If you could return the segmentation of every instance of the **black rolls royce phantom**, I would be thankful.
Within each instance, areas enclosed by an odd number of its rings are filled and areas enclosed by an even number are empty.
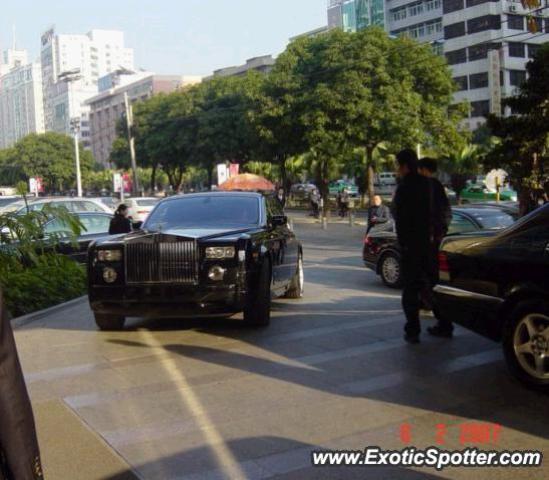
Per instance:
[[[250,325],[265,326],[270,322],[270,302],[272,296],[302,297],[304,283],[302,246],[289,226],[281,205],[275,197],[249,192],[210,192],[172,197],[159,203],[139,230],[126,235],[114,237],[93,243],[88,253],[89,298],[98,328],[105,330],[123,329],[126,317],[179,317],[218,315],[226,317],[243,311],[244,322]]]

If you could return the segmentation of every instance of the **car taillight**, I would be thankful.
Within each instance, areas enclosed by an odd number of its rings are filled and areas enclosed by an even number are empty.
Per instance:
[[[137,213],[141,215],[146,215],[150,212],[148,211],[138,211]]]
[[[450,273],[450,267],[447,254],[444,252],[439,252],[438,257],[439,271],[442,272],[446,273]]]
[[[368,246],[369,246],[373,245],[373,241],[370,236],[366,235],[364,238],[364,244]]]

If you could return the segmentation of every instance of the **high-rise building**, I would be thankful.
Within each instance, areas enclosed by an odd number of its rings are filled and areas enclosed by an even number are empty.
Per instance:
[[[407,35],[423,43],[431,43],[435,51],[445,55],[459,89],[455,96],[456,102],[470,101],[471,109],[467,124],[471,130],[483,124],[485,115],[489,113],[509,114],[509,111],[502,111],[502,99],[513,94],[526,77],[526,65],[542,43],[549,41],[549,0],[542,0],[544,6],[533,13],[539,33],[529,33],[527,29],[527,16],[532,14],[524,9],[521,0],[328,0],[328,27],[354,32],[372,25],[382,25],[390,35]]]
[[[158,93],[169,93],[183,87],[199,83],[202,79],[197,76],[181,76],[155,75],[149,72],[141,72],[131,75],[109,75],[99,80],[102,88],[100,93],[88,99],[85,103],[89,111],[89,140],[95,160],[108,167],[113,142],[117,136],[117,124],[126,112],[125,100],[127,95],[129,104],[139,101],[145,100]]]
[[[1,52],[0,59],[0,76],[4,75],[14,68],[17,67],[28,64],[28,55],[26,50],[22,50],[18,49],[14,46],[13,48],[7,49]]]
[[[384,0],[329,0],[328,7],[328,28],[340,28],[347,32],[355,32],[370,26],[375,25],[385,27],[386,20],[385,15],[385,4]]]
[[[98,82],[100,77],[121,69],[132,70],[134,67],[133,50],[125,47],[123,31],[92,30],[86,34],[56,34],[53,28],[43,34],[41,40],[41,58],[43,85],[45,129],[69,134],[71,130],[71,119],[82,119],[80,135],[85,147],[89,147],[89,124],[87,117],[89,108],[84,105],[85,100],[98,93]],[[61,79],[68,72],[72,72],[80,78],[68,84]]]
[[[41,69],[39,63],[20,64],[20,60],[26,62],[26,51],[24,55],[18,55],[16,61],[11,62],[12,68],[4,70],[4,74],[0,76],[0,149],[10,147],[23,137],[31,133],[44,133],[44,123],[42,89]],[[13,60],[14,57],[4,54],[4,60]]]

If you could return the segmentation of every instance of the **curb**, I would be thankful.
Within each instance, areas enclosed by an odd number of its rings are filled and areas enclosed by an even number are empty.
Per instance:
[[[74,299],[64,303],[56,305],[40,311],[35,312],[19,317],[12,319],[11,322],[13,329],[17,329],[47,316],[53,313],[60,311],[78,304],[88,299],[87,295],[85,295]]]

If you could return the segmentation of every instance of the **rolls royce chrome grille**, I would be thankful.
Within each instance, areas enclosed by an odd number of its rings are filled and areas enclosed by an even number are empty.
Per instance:
[[[131,284],[145,284],[149,283],[160,284],[166,283],[187,284],[197,284],[199,279],[198,264],[198,251],[195,241],[183,241],[181,242],[130,243],[126,245],[126,283]]]

